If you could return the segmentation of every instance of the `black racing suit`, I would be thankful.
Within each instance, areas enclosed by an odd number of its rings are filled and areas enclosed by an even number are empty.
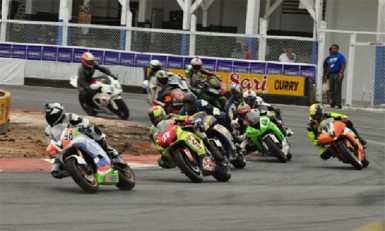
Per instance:
[[[94,104],[92,101],[92,97],[97,93],[98,93],[99,89],[95,90],[91,89],[90,85],[93,80],[93,77],[95,70],[99,70],[99,71],[108,75],[116,79],[118,79],[113,75],[109,69],[100,65],[95,61],[93,67],[85,67],[82,63],[78,70],[78,81],[77,83],[80,93],[85,95],[87,100],[87,104],[90,106],[94,106]]]

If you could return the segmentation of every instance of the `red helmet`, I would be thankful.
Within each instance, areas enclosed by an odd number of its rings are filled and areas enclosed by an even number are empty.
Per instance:
[[[95,62],[95,58],[93,54],[89,52],[84,52],[81,58],[82,62],[83,65],[87,67],[91,68],[93,67]]]

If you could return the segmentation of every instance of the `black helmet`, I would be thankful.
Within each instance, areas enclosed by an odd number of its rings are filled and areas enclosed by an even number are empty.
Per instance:
[[[48,124],[52,127],[61,122],[63,122],[62,121],[64,117],[64,107],[59,103],[48,103],[50,104],[45,104],[45,117]]]
[[[324,114],[324,109],[323,105],[319,104],[312,104],[310,107],[309,112],[311,119],[319,122],[321,121]]]
[[[193,93],[189,92],[188,94],[187,92],[183,98],[183,106],[185,110],[187,113],[188,114],[196,112],[197,108],[197,98]]]
[[[161,106],[154,106],[149,109],[148,113],[150,120],[152,123],[152,124],[156,126],[159,122],[165,119],[166,119],[166,114],[164,110]]]
[[[233,97],[234,100],[241,100],[243,96],[242,87],[238,84],[232,84],[231,87],[231,93]]]

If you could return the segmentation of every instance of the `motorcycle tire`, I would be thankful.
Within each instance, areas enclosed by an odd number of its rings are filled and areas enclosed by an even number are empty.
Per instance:
[[[116,110],[113,108],[111,104],[108,106],[110,110],[114,112],[121,120],[126,120],[128,119],[130,115],[129,110],[127,106],[123,100],[124,99],[115,99],[114,101],[117,106],[118,109]]]
[[[225,182],[229,181],[232,175],[231,172],[231,170],[228,159],[227,159],[226,155],[223,155],[224,156],[220,158],[224,160],[219,161],[215,160],[216,165],[215,169],[212,174],[212,175],[217,181],[221,182]],[[213,152],[219,153],[216,155],[222,155],[222,152],[218,148],[213,140],[210,140],[211,145],[214,150],[210,150]]]
[[[75,158],[70,158],[65,162],[66,169],[77,185],[85,191],[91,194],[97,193],[99,189],[99,185],[94,175],[87,172],[84,168],[84,167],[78,164]]]
[[[243,154],[237,154],[235,159],[231,161],[231,164],[235,167],[233,168],[242,169],[246,166],[246,160]]]
[[[194,155],[194,158],[196,158],[196,165],[192,165],[185,154],[181,151],[179,151],[174,154],[174,159],[181,171],[192,181],[196,183],[200,183],[203,182],[203,174],[198,164],[199,162],[198,157]]]
[[[85,95],[81,94],[79,94],[79,98],[78,96],[79,102],[82,108],[88,115],[92,116],[96,116],[98,113],[98,112],[89,106],[86,102]]]
[[[342,143],[338,145],[338,147],[340,151],[343,156],[348,162],[352,164],[353,167],[357,170],[361,170],[363,167],[363,165],[358,159],[353,152],[346,147],[345,143]]]
[[[280,148],[279,147],[271,138],[272,137],[267,136],[263,141],[267,145],[269,152],[275,155],[278,159],[280,161],[283,163],[285,163],[287,162],[287,158]]]
[[[133,189],[136,183],[135,175],[133,171],[130,166],[116,165],[114,167],[115,170],[118,170],[119,174],[119,183],[116,185],[119,189],[127,191]]]

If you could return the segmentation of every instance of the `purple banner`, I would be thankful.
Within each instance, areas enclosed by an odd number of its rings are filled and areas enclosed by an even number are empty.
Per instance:
[[[298,65],[292,65],[284,64],[283,69],[283,75],[292,76],[299,76],[300,70],[300,66]]]
[[[161,68],[165,68],[167,67],[168,69],[167,62],[167,56],[156,55],[152,55],[151,58],[151,60],[159,60],[161,67]],[[147,67],[151,66],[149,65],[149,63]]]
[[[57,53],[57,47],[43,47],[43,49],[42,60],[49,61],[56,61]]]
[[[135,67],[149,67],[149,63],[151,59],[151,55],[139,54],[137,54],[136,57]]]
[[[13,45],[12,48],[12,58],[26,59],[27,55],[27,46],[23,45]]]
[[[313,84],[315,83],[316,71],[316,67],[314,66],[300,66],[300,76],[309,77],[307,78],[312,78]]]
[[[89,52],[90,52],[94,55],[95,59],[95,62],[96,60],[99,64],[103,64],[104,58],[104,51],[100,50],[89,50]]]
[[[215,59],[209,59],[201,58],[201,59],[203,63],[203,67],[207,69],[208,71],[212,72],[216,71],[216,66],[217,60]]]
[[[185,69],[184,66],[184,58],[182,57],[176,57],[170,56],[168,59],[167,68],[176,69]]]
[[[233,68],[233,72],[240,73],[249,73],[250,71],[250,63],[241,61],[234,61]]]
[[[28,46],[27,49],[27,59],[32,60],[41,60],[42,58],[42,46]]]
[[[58,54],[57,61],[64,62],[72,62],[73,53],[73,49],[71,48],[63,48],[59,47],[58,50]]]
[[[73,53],[72,62],[74,62],[81,63],[81,57],[83,53],[89,51],[86,49],[81,49],[75,48],[74,50],[73,48]]]
[[[8,44],[0,44],[0,57],[7,58],[11,58],[12,49],[12,45]]]
[[[218,60],[216,70],[219,72],[232,72],[233,66],[233,61],[231,60]]]
[[[272,63],[267,63],[267,69],[266,74],[269,75],[282,75],[282,69],[283,65],[282,64]]]
[[[118,65],[119,63],[119,52],[105,51],[104,58],[104,62],[102,62],[106,65]]]
[[[135,58],[136,54],[134,53],[122,53],[121,52],[120,57],[119,65],[123,66],[127,66],[132,67],[135,65]]]

